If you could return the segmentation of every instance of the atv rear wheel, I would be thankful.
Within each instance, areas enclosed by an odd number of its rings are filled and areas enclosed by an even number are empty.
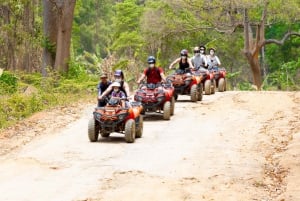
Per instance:
[[[164,103],[163,110],[163,119],[166,120],[170,120],[171,110],[171,105],[170,101],[168,101]]]
[[[174,115],[175,105],[175,98],[174,95],[171,99],[171,108],[170,115]]]
[[[195,85],[194,83],[191,87],[190,93],[191,99],[192,102],[196,102],[198,99],[197,95],[198,91],[196,83]]]
[[[99,129],[99,123],[93,118],[91,118],[88,123],[88,135],[90,142],[96,142],[98,139],[100,127]]]
[[[136,129],[136,136],[134,137],[138,138],[141,138],[142,137],[143,129],[143,116],[141,115],[139,116],[139,120],[138,127]]]
[[[224,78],[220,78],[218,84],[218,91],[220,92],[224,92],[225,90],[225,79]]]
[[[133,143],[135,140],[135,121],[133,119],[129,119],[125,124],[125,139],[127,143]]]
[[[203,95],[203,85],[201,82],[198,87],[198,99],[196,100],[201,101],[202,101]]]
[[[211,80],[205,80],[204,87],[205,95],[210,95],[211,93]]]

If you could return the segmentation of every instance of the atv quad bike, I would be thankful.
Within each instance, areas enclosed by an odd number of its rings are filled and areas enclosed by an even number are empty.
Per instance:
[[[202,90],[204,91],[205,95],[215,94],[213,93],[215,93],[216,85],[216,81],[215,81],[213,72],[208,71],[207,73],[207,70],[197,70],[196,72],[201,75],[202,79],[201,78]]]
[[[216,87],[217,87],[219,92],[222,92],[226,91],[226,81],[225,76],[226,78],[226,72],[225,68],[214,67],[212,70],[214,75],[214,79],[216,80]]]
[[[175,89],[175,98],[177,101],[178,95],[178,94],[183,95],[190,95],[191,99],[192,102],[201,101],[202,97],[203,91],[201,83],[202,76],[200,74],[196,74],[192,73],[189,69],[185,70],[177,69],[174,74],[167,76],[167,80],[172,83]]]
[[[131,143],[135,141],[135,138],[139,138],[142,137],[143,127],[143,116],[140,114],[142,110],[142,105],[137,102],[131,102],[131,106],[121,107],[121,98],[111,97],[106,106],[102,107],[96,107],[93,113],[93,117],[89,120],[88,127],[88,137],[91,142],[95,142],[98,140],[99,132],[102,137],[109,137],[110,133],[117,132],[125,135],[126,142]]]
[[[139,89],[135,92],[134,99],[134,100],[139,102],[142,104],[143,108],[143,115],[147,112],[157,112],[161,113],[163,110],[163,119],[166,120],[170,120],[170,116],[174,114],[175,102],[174,92],[174,88],[171,83],[164,84],[160,83],[156,84],[151,83],[145,84],[147,83],[142,83],[139,87]]]

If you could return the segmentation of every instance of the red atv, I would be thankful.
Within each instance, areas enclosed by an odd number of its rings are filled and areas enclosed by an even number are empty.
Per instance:
[[[174,92],[174,87],[170,84],[162,84],[160,83],[156,84],[150,83],[146,84],[144,83],[139,86],[139,87],[134,96],[134,100],[139,102],[142,104],[143,108],[143,114],[145,114],[145,112],[154,112],[159,111],[159,112],[163,111],[163,119],[165,120],[169,120],[170,116],[174,114],[175,103]]]
[[[201,75],[191,73],[190,69],[186,70],[177,69],[174,74],[167,76],[167,80],[172,83],[175,89],[175,98],[177,101],[178,95],[178,94],[183,95],[190,95],[191,99],[192,102],[201,101],[202,99],[203,90],[201,84]]]
[[[108,102],[105,107],[97,107],[93,113],[93,118],[90,119],[88,125],[88,137],[91,142],[96,142],[98,139],[99,132],[102,137],[109,137],[110,133],[115,132],[122,133],[120,134],[125,134],[125,138],[126,142],[131,143],[135,141],[135,138],[139,138],[142,136],[143,128],[143,116],[140,114],[142,110],[142,105],[137,102],[131,102],[131,106],[121,107],[121,98],[112,97]]]
[[[202,90],[204,90],[206,96],[207,95],[213,94],[215,93],[216,85],[216,81],[215,81],[213,72],[212,72],[205,70],[201,70],[201,69],[194,72],[196,73],[200,75],[201,75],[202,79],[201,78]]]
[[[226,81],[225,76],[226,78],[226,72],[225,68],[214,67],[212,70],[214,75],[214,79],[216,80],[216,87],[217,87],[219,92],[222,92],[226,91]]]

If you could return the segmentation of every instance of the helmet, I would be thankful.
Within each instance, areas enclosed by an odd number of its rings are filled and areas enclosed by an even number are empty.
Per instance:
[[[204,49],[205,52],[206,48],[204,45],[201,45],[199,46],[201,50],[201,48]]]
[[[188,56],[188,51],[186,49],[182,49],[184,50],[181,50],[180,55],[183,56]]]
[[[124,79],[124,75],[122,71],[123,70],[116,70],[114,74],[114,76],[121,76],[122,79]]]
[[[105,73],[104,73],[99,77],[102,78],[108,78],[107,74]]]
[[[200,49],[199,46],[195,46],[197,47],[194,47],[194,53],[200,53]]]
[[[120,87],[121,86],[119,82],[114,82],[110,85],[113,87]]]
[[[154,56],[149,56],[147,60],[148,64],[152,63],[156,63],[156,60]]]
[[[213,47],[212,47],[208,49],[210,50],[208,51],[213,50],[215,53],[216,49]]]

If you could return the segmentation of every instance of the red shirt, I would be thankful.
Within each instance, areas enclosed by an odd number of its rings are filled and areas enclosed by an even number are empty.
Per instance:
[[[147,77],[147,83],[152,83],[157,84],[155,83],[161,82],[162,79],[161,78],[160,73],[163,73],[163,69],[159,67],[155,67],[151,69],[150,68],[146,68],[144,71],[144,75]]]

